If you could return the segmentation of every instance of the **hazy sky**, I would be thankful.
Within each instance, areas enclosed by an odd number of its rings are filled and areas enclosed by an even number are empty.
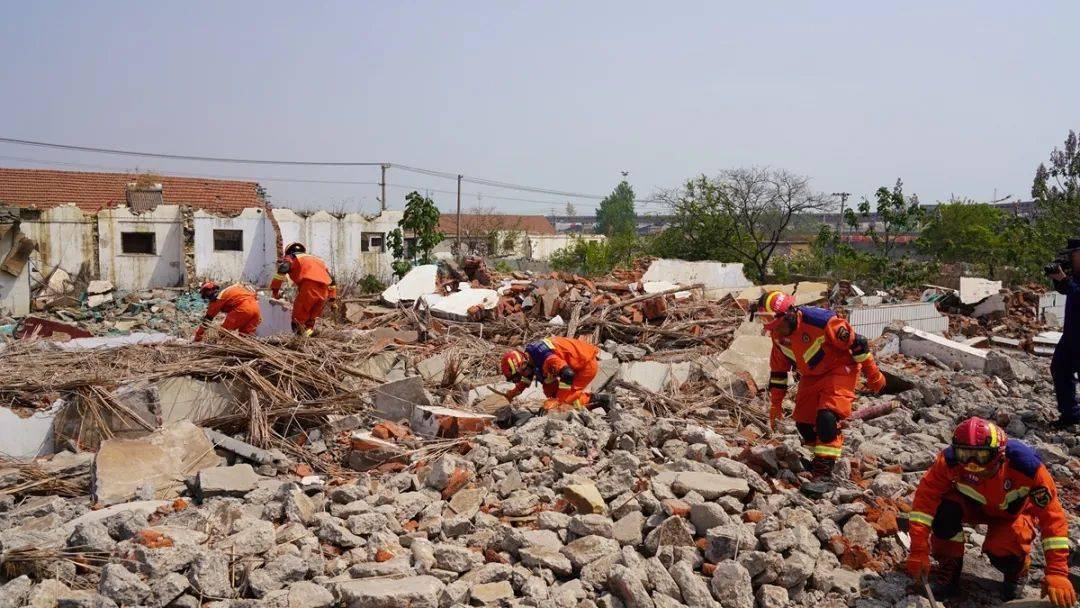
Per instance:
[[[277,159],[390,162],[590,195],[608,193],[626,170],[640,198],[691,176],[737,166],[769,164],[809,176],[821,192],[848,191],[859,197],[899,178],[926,203],[958,195],[986,200],[995,194],[1028,197],[1034,169],[1072,128],[1080,128],[1080,81],[1074,76],[1080,2],[1063,1],[878,2],[846,1],[820,2],[340,2],[5,2],[0,12],[0,136],[74,144],[184,154]],[[376,206],[378,170],[226,165],[70,153],[0,144],[0,165],[121,168],[260,178],[276,205],[373,210]],[[562,212],[566,198],[466,185],[465,209],[481,203],[512,213]],[[455,183],[391,170],[391,184],[453,190]],[[270,177],[367,183],[334,184],[269,181]],[[401,207],[405,189],[391,188],[390,207]],[[433,193],[442,208],[453,208],[453,194]],[[589,210],[597,201],[576,199],[577,210]],[[497,195],[545,202],[497,201]]]

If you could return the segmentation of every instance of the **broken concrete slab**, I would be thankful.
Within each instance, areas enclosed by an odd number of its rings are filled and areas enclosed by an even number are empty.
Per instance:
[[[979,319],[988,318],[993,319],[1003,317],[1006,313],[1006,304],[1003,296],[999,294],[993,294],[977,304],[975,306],[972,312],[972,316]]]
[[[431,405],[431,401],[423,387],[423,379],[419,376],[411,376],[400,380],[384,384],[374,389],[374,402],[376,415],[392,421],[408,420],[412,419],[414,407]]]
[[[112,282],[105,280],[91,280],[88,285],[86,291],[87,295],[99,295],[114,291],[114,286]]]
[[[890,324],[896,321],[903,321],[905,325],[913,327],[931,333],[941,334],[948,330],[948,319],[940,313],[932,302],[892,304],[868,307],[858,306],[850,310],[848,319],[857,333],[872,340],[878,338]]]
[[[754,335],[748,331],[744,333],[738,333],[729,348],[715,357],[716,362],[729,371],[737,375],[745,373],[750,375],[758,387],[764,387],[768,385],[769,373],[769,359],[772,348],[772,341],[770,337],[758,334]],[[745,323],[751,325],[751,329],[755,324]]]
[[[178,340],[175,336],[158,332],[149,333],[145,332],[135,332],[130,334],[113,336],[74,339],[64,342],[49,343],[50,347],[65,351],[88,350],[103,348],[114,348],[129,345],[141,345],[159,344]]]
[[[184,486],[184,478],[205,468],[217,466],[220,462],[213,445],[199,428],[183,420],[141,439],[110,439],[103,442],[95,458],[92,473],[93,493],[96,502],[107,506],[131,500],[145,490],[158,499],[169,499],[177,497]]]
[[[337,594],[347,608],[439,608],[444,586],[438,579],[432,576],[412,576],[403,578],[391,579],[374,578],[347,581],[336,584]]]
[[[822,301],[827,298],[828,291],[829,287],[827,283],[806,281],[803,281],[798,283],[793,294],[795,298],[795,304],[800,306]]]
[[[468,289],[453,293],[442,298],[431,307],[432,314],[439,317],[463,321],[467,320],[479,310],[492,310],[499,304],[499,295],[495,290],[487,289]]]
[[[779,291],[788,294],[792,294],[796,287],[796,283],[790,284],[776,284],[754,285],[749,286],[740,291],[734,296],[736,300],[745,304],[756,302],[762,294],[774,291]]]
[[[364,471],[384,463],[397,461],[403,458],[405,453],[404,449],[396,443],[375,437],[370,431],[357,431],[352,434],[350,442],[351,450],[348,461],[350,468],[360,471]]]
[[[494,416],[448,408],[439,406],[415,406],[410,421],[410,427],[415,434],[429,438],[453,438],[480,433],[494,421]]]
[[[667,281],[648,281],[642,283],[642,291],[647,294],[662,293],[680,287],[680,284]],[[678,300],[690,298],[692,294],[690,291],[679,291],[674,293],[674,298]]]
[[[617,376],[619,380],[634,383],[650,391],[659,393],[664,391],[668,384],[671,368],[670,364],[653,361],[636,361],[620,364]]]
[[[743,274],[743,265],[739,263],[726,263],[703,261],[696,262],[668,259],[661,259],[653,261],[641,278],[642,282],[664,281],[684,285],[703,284],[706,299],[717,300],[733,292],[739,292],[753,284]]]
[[[1002,288],[1002,282],[973,277],[961,277],[959,284],[959,295],[961,303],[969,306],[980,302],[992,295],[999,293]]]
[[[381,296],[383,300],[390,304],[397,304],[401,302],[411,302],[427,294],[432,294],[438,292],[437,281],[438,266],[433,264],[416,266],[407,272],[401,279],[382,292]]]
[[[1039,316],[1046,324],[1052,327],[1061,327],[1062,321],[1064,319],[1066,295],[1055,292],[1051,292],[1040,295],[1038,304]]]
[[[449,355],[445,352],[440,354],[424,359],[416,364],[417,372],[422,377],[425,382],[442,382],[444,373],[449,361]]]
[[[258,301],[261,317],[261,321],[256,330],[256,337],[266,337],[278,335],[284,335],[292,333],[291,318],[291,310],[288,305],[278,300],[275,300],[264,294],[259,294]]]
[[[46,410],[28,410],[18,411],[0,406],[0,453],[19,459],[30,459],[51,454],[54,450],[53,433],[54,420],[65,404],[62,400],[58,400]]]
[[[245,463],[236,465],[203,469],[197,475],[198,495],[201,501],[208,498],[222,496],[241,497],[254,489],[262,477],[255,472],[251,465]]]
[[[592,393],[601,392],[618,372],[620,368],[620,364],[617,359],[610,358],[600,360],[598,366],[598,371],[596,377],[591,381],[586,390]]]
[[[231,411],[237,406],[238,401],[224,383],[198,380],[190,376],[180,376],[166,379],[155,384],[157,391],[159,410],[162,424],[167,425],[183,420],[187,420],[196,423]]]
[[[114,301],[113,294],[111,293],[106,293],[104,294],[87,296],[87,306],[91,308],[95,308]]]
[[[951,367],[979,371],[984,371],[986,363],[986,352],[943,337],[908,326],[904,326],[901,336],[900,350],[902,354],[913,357],[931,356]]]

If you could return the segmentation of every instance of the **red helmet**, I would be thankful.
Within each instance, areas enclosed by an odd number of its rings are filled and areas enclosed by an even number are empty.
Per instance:
[[[294,255],[298,253],[306,253],[306,247],[302,244],[298,242],[295,242],[288,245],[284,248],[284,256]]]
[[[205,281],[200,288],[200,294],[203,300],[210,301],[215,300],[221,287],[212,281]]]
[[[768,331],[772,331],[777,327],[794,305],[794,299],[790,296],[779,291],[772,291],[762,295],[758,301],[755,315],[771,315],[772,319],[764,323],[764,328]]]
[[[972,417],[960,423],[954,432],[952,442],[953,452],[958,462],[965,465],[971,465],[975,468],[983,468],[1003,458],[1007,442],[1007,437],[1004,431],[994,423],[977,417]]]
[[[519,350],[506,351],[502,356],[500,366],[502,373],[507,380],[511,381],[515,378],[520,376],[524,370],[528,369],[528,358],[525,353]]]

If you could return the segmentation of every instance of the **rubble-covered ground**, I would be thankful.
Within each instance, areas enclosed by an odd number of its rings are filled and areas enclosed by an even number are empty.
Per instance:
[[[64,406],[93,424],[59,416],[51,457],[0,462],[0,607],[239,606],[390,608],[504,606],[665,608],[823,606],[931,606],[900,568],[906,556],[906,511],[915,485],[960,420],[975,414],[992,419],[1039,451],[1057,482],[1071,518],[1080,500],[1080,439],[1047,426],[1056,414],[1047,360],[1017,351],[983,351],[976,370],[962,370],[934,355],[881,354],[889,385],[885,396],[859,395],[856,410],[892,403],[891,414],[849,422],[835,489],[823,495],[804,495],[798,478],[807,457],[789,420],[773,435],[763,426],[765,397],[751,377],[761,372],[761,339],[734,305],[673,300],[662,323],[637,326],[612,318],[620,307],[581,308],[574,324],[606,348],[607,389],[619,397],[613,410],[537,416],[506,431],[491,424],[500,347],[568,328],[526,321],[477,324],[436,321],[408,308],[387,314],[373,331],[339,329],[310,340],[220,338],[217,344],[168,343],[67,351],[48,344],[9,344],[4,357],[15,374],[0,382],[0,398],[25,413]],[[979,550],[981,529],[970,533],[964,596],[949,606],[996,606],[996,574]],[[1038,545],[1028,596],[1037,598],[1041,560]]]

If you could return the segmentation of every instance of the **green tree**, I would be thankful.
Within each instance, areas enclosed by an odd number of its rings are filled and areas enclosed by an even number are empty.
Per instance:
[[[1008,257],[1007,228],[1007,216],[999,209],[989,204],[966,201],[954,201],[939,206],[930,213],[917,241],[918,250],[944,262],[963,262],[984,265],[992,277]]]
[[[1068,237],[1080,235],[1080,142],[1075,131],[1070,130],[1061,149],[1056,148],[1051,152],[1048,166],[1044,163],[1037,168],[1031,193],[1037,205],[1037,216],[1025,226],[1016,226],[1017,230],[1024,232],[1031,239],[1027,244],[1027,261],[1024,265],[1029,267],[1044,264],[1053,257],[1055,253],[1063,247]]]
[[[596,232],[609,236],[636,232],[636,215],[634,206],[635,194],[629,183],[624,180],[617,185],[613,192],[601,201],[597,214]]]
[[[924,212],[916,196],[905,197],[902,182],[899,178],[893,188],[881,187],[875,193],[875,204],[872,209],[870,201],[864,198],[854,211],[850,209],[845,211],[845,221],[850,228],[857,230],[862,222],[866,224],[863,234],[870,239],[874,246],[872,270],[875,277],[886,287],[896,284],[904,284],[924,278],[928,271],[925,265],[915,264],[906,255],[894,260],[899,237],[920,231],[924,216]]]
[[[446,236],[438,230],[440,213],[432,198],[422,196],[414,190],[406,196],[406,204],[403,217],[399,222],[399,228],[412,233],[416,239],[416,246],[412,257],[416,259],[416,253],[420,254],[419,259],[422,264],[427,264],[432,262],[431,252]]]

